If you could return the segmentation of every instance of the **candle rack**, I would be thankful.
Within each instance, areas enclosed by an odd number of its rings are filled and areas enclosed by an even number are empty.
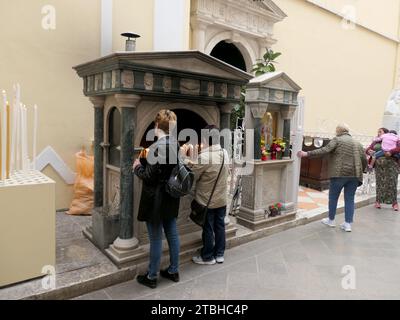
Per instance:
[[[2,98],[3,102],[0,108],[0,181],[10,179],[11,174],[15,171],[20,171],[27,172],[35,168],[35,163],[37,143],[38,113],[38,108],[35,104],[33,108],[28,107],[21,102],[20,86],[18,84],[14,86],[13,98],[11,102],[8,101],[6,91],[2,89]],[[32,135],[28,134],[28,122],[29,124],[28,113],[29,108],[33,111],[33,130]],[[28,136],[32,136],[32,144],[31,148],[28,144]],[[29,157],[30,151],[32,149],[31,157]]]

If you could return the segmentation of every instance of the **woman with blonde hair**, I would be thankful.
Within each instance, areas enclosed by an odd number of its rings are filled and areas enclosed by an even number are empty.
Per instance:
[[[142,180],[143,184],[138,216],[138,220],[146,222],[150,244],[150,260],[147,273],[142,275],[138,275],[137,280],[140,284],[147,286],[153,289],[157,287],[157,279],[159,271],[161,276],[175,282],[179,282],[179,251],[180,247],[179,238],[177,230],[177,218],[179,209],[180,199],[172,197],[166,190],[165,184],[173,169],[176,165],[178,160],[178,142],[170,136],[170,132],[176,125],[177,118],[175,112],[168,110],[161,110],[157,115],[155,119],[155,134],[158,138],[157,142],[153,143],[147,153],[147,159],[136,160],[134,164],[134,173]],[[162,250],[163,230],[169,246],[170,264],[168,268],[160,271],[160,266],[162,254]]]
[[[336,129],[336,137],[333,138],[328,145],[320,149],[314,150],[309,152],[299,151],[298,157],[318,157],[326,154],[330,154],[329,165],[330,184],[329,193],[329,217],[322,220],[322,223],[330,227],[335,227],[335,219],[338,200],[342,189],[344,189],[345,207],[345,221],[340,227],[345,231],[351,233],[355,206],[354,199],[357,188],[363,184],[363,173],[367,166],[367,162],[363,147],[360,143],[354,140],[350,134],[348,126],[343,124],[339,124]]]

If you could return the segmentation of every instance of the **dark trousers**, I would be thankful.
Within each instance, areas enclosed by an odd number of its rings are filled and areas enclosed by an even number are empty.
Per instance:
[[[340,177],[338,178],[331,178],[330,182],[329,197],[329,216],[330,220],[334,220],[335,218],[338,200],[342,189],[344,189],[345,211],[345,222],[349,223],[353,223],[353,219],[355,208],[354,197],[355,199],[355,193],[358,187],[358,178],[352,177]]]
[[[225,249],[225,223],[224,221],[226,213],[226,206],[220,208],[212,209],[208,209],[206,220],[203,229],[202,237],[203,243],[203,247],[201,251],[201,255],[204,261],[209,261],[216,257],[223,257]]]

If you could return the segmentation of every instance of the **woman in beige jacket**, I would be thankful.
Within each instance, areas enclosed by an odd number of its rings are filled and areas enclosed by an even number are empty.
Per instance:
[[[204,128],[210,131],[207,138],[202,140],[202,148],[199,152],[198,157],[194,162],[189,161],[188,164],[194,173],[195,177],[194,198],[200,204],[206,206],[210,198],[214,185],[216,186],[208,207],[207,215],[202,234],[203,247],[200,252],[200,255],[192,257],[193,262],[197,264],[211,265],[224,262],[225,240],[225,219],[227,203],[227,180],[229,169],[229,160],[227,152],[220,146],[220,133],[216,126],[211,125]],[[217,178],[222,165],[221,173],[217,182]],[[223,165],[223,157],[225,157]],[[184,149],[185,154],[187,149]]]

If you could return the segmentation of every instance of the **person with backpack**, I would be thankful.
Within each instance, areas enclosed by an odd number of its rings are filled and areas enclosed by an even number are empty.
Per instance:
[[[153,289],[157,287],[157,279],[161,261],[162,253],[162,245],[163,229],[168,242],[170,259],[170,264],[168,268],[160,271],[160,276],[175,282],[179,282],[179,254],[180,246],[179,237],[177,229],[177,218],[179,210],[180,198],[172,196],[167,190],[167,184],[171,174],[177,166],[179,149],[178,142],[170,135],[170,131],[176,126],[177,118],[175,112],[168,110],[161,110],[157,115],[155,119],[155,134],[158,140],[150,146],[146,159],[137,159],[133,165],[135,175],[141,179],[143,183],[138,215],[138,221],[146,222],[150,244],[150,259],[148,270],[145,274],[137,276],[137,281],[141,284]]]
[[[207,208],[202,233],[202,238],[203,246],[199,255],[193,256],[192,261],[197,264],[210,265],[224,262],[225,242],[225,220],[227,201],[227,181],[229,169],[229,158],[226,150],[221,147],[220,142],[220,133],[218,128],[214,125],[208,125],[202,131],[202,141],[201,150],[198,151],[198,158],[194,161],[187,161],[189,167],[193,172],[195,176],[194,203],[198,206]],[[187,154],[189,148],[183,149],[183,154]]]

